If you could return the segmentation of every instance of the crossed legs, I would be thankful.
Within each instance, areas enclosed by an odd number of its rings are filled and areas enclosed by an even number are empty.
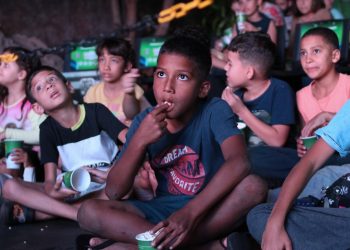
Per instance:
[[[264,200],[266,195],[267,189],[265,182],[256,176],[250,175],[245,178],[236,186],[234,190],[227,195],[224,200],[211,210],[203,219],[191,236],[181,245],[188,246],[201,245],[209,241],[212,241],[229,234],[238,224],[251,208]],[[90,200],[83,203],[78,214],[78,220],[81,227],[98,235],[104,238],[112,239],[118,242],[127,243],[136,246],[135,236],[139,233],[144,232],[151,229],[154,225],[147,221],[139,210],[126,202],[115,201]],[[123,250],[123,247],[118,248]]]

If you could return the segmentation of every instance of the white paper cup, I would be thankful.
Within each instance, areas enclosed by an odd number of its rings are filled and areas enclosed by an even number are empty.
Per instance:
[[[66,187],[74,190],[80,192],[85,191],[89,187],[91,182],[91,178],[90,174],[87,170],[83,168],[80,168],[73,171],[69,171],[64,173],[63,176],[63,180],[62,184]]]
[[[12,155],[10,153],[6,159],[6,168],[9,169],[15,169],[17,170],[21,168],[21,164],[19,164],[15,163],[12,159]]]

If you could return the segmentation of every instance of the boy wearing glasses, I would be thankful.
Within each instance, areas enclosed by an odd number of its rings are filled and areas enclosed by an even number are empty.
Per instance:
[[[33,220],[40,220],[58,216],[77,221],[77,210],[82,201],[81,197],[89,193],[89,198],[107,198],[103,191],[108,170],[118,152],[118,144],[124,141],[126,129],[124,125],[105,107],[101,103],[74,105],[71,92],[72,88],[70,84],[58,70],[44,65],[31,75],[26,86],[26,93],[33,106],[34,111],[40,114],[46,113],[49,117],[40,125],[41,162],[45,169],[45,183],[26,183],[20,180],[8,179],[4,184],[2,190],[2,197],[12,202],[4,202],[5,209],[1,209],[0,220],[8,224]],[[93,181],[87,192],[81,193],[62,187],[62,178],[57,178],[59,157],[62,163],[62,171],[72,171],[84,166],[89,171]],[[25,213],[16,214],[19,205]]]

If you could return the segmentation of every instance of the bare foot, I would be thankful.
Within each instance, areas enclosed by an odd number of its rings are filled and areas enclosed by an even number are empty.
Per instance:
[[[139,248],[135,245],[124,243],[118,242],[111,240],[95,237],[94,237],[90,239],[89,243],[90,247],[89,249],[95,250],[99,249],[108,250],[126,250],[126,249],[130,250],[134,249],[136,250]]]
[[[113,242],[107,239],[100,238],[96,237],[94,237],[89,240],[89,244],[90,248],[88,249],[94,249],[92,250],[99,249],[103,249],[108,250],[117,249],[112,246],[117,243],[113,241]],[[108,244],[109,243],[111,244]]]

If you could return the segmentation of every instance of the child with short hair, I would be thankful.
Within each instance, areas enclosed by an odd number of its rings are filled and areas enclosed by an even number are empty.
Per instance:
[[[308,182],[319,175],[324,179],[323,185],[327,183],[327,179],[330,175],[325,175],[323,170],[330,172],[337,173],[336,179],[350,172],[350,168],[349,164],[341,166],[330,166],[320,170],[330,156],[337,152],[342,156],[348,155],[350,151],[349,144],[350,146],[348,129],[350,125],[350,103],[348,100],[341,109],[330,122],[328,125],[317,130],[316,133],[320,138],[307,154],[301,159],[288,176],[283,185],[281,191],[275,204],[264,204],[257,207],[249,212],[247,221],[249,230],[256,240],[260,241],[263,250],[274,249],[342,249],[347,249],[350,245],[350,240],[348,232],[350,221],[350,208],[340,208],[306,207],[294,205],[294,201]],[[319,186],[319,190],[313,190],[321,194],[322,190]]]
[[[188,27],[174,33],[161,47],[155,72],[153,88],[158,105],[143,112],[134,119],[127,136],[127,141],[118,160],[108,175],[106,193],[111,200],[107,201],[90,200],[84,203],[79,211],[78,217],[81,227],[102,236],[116,241],[115,246],[136,248],[135,235],[150,230],[158,233],[152,244],[159,249],[173,249],[178,246],[185,247],[200,245],[218,238],[234,228],[251,206],[262,201],[266,190],[264,183],[258,177],[249,175],[249,164],[247,159],[243,137],[235,125],[237,120],[228,105],[218,98],[206,99],[211,84],[207,80],[211,65],[209,39],[198,29]],[[135,200],[120,201],[132,184],[141,163],[146,155],[156,174],[158,185],[155,198],[147,202]],[[92,247],[96,247],[96,243],[101,240],[94,239],[89,241]]]
[[[26,88],[28,98],[32,103],[34,111],[40,114],[46,113],[48,117],[40,126],[41,161],[45,169],[45,183],[25,183],[20,180],[12,179],[5,181],[2,191],[2,197],[13,202],[4,202],[2,206],[1,221],[18,222],[29,221],[26,215],[30,215],[31,219],[40,220],[56,216],[77,220],[77,210],[83,195],[90,193],[90,197],[106,197],[103,191],[104,185],[103,181],[106,177],[108,171],[118,152],[118,143],[124,140],[125,132],[125,126],[113,116],[111,112],[104,106],[99,103],[74,105],[71,92],[72,88],[70,84],[58,70],[48,66],[43,66],[34,72],[29,79]],[[62,172],[75,170],[85,166],[94,180],[101,183],[93,183],[85,193],[78,193],[62,186],[62,179],[57,178],[57,169],[59,156],[62,162]],[[13,213],[15,207],[21,206],[26,213],[20,217]],[[26,208],[24,206],[34,209],[36,214],[33,218],[33,211]]]
[[[320,126],[324,126],[331,118],[344,104],[350,97],[350,76],[337,72],[336,65],[340,58],[339,42],[336,34],[328,28],[318,27],[308,31],[302,36],[300,51],[300,58],[301,64],[305,72],[313,81],[307,86],[297,92],[297,104],[301,119],[303,129],[300,134],[303,136],[311,136],[315,130]],[[298,139],[298,154],[301,158],[306,152],[306,148],[303,145],[302,141]],[[337,164],[337,162],[328,161],[328,164]],[[334,157],[329,158],[334,160]]]
[[[98,57],[98,69],[103,82],[91,86],[84,97],[84,101],[88,103],[98,102],[103,104],[121,121],[126,125],[129,126],[133,118],[141,111],[150,106],[149,103],[143,95],[144,91],[137,83],[140,73],[135,67],[135,54],[131,45],[127,40],[120,38],[106,38],[99,43],[96,48],[96,53]]]
[[[294,112],[295,104],[293,91],[287,83],[278,79],[273,78],[269,78],[269,72],[274,62],[275,47],[268,35],[257,32],[248,32],[237,36],[231,42],[228,48],[228,61],[225,67],[228,87],[224,91],[222,95],[223,99],[227,101],[235,114],[246,124],[249,129],[245,131],[250,152],[250,157],[252,161],[252,171],[264,177],[276,175],[279,170],[273,165],[264,165],[264,162],[254,162],[255,154],[262,148],[270,154],[278,150],[279,147],[283,147],[286,143],[288,138],[291,126],[295,123],[295,116]]]
[[[32,105],[28,100],[25,91],[25,84],[30,74],[41,65],[40,59],[37,55],[30,51],[21,47],[6,47],[0,57],[0,140],[13,139],[24,141],[28,150],[34,145],[39,144],[39,125],[46,117],[45,115],[41,116],[37,115],[32,109]],[[22,148],[17,148],[10,156],[15,163],[24,165],[24,172],[33,173],[29,175],[23,174],[29,177],[25,180],[32,180],[35,178],[33,160],[28,157],[28,152]],[[0,173],[6,173],[16,177],[20,176],[20,170],[7,169],[6,164],[0,164]]]

